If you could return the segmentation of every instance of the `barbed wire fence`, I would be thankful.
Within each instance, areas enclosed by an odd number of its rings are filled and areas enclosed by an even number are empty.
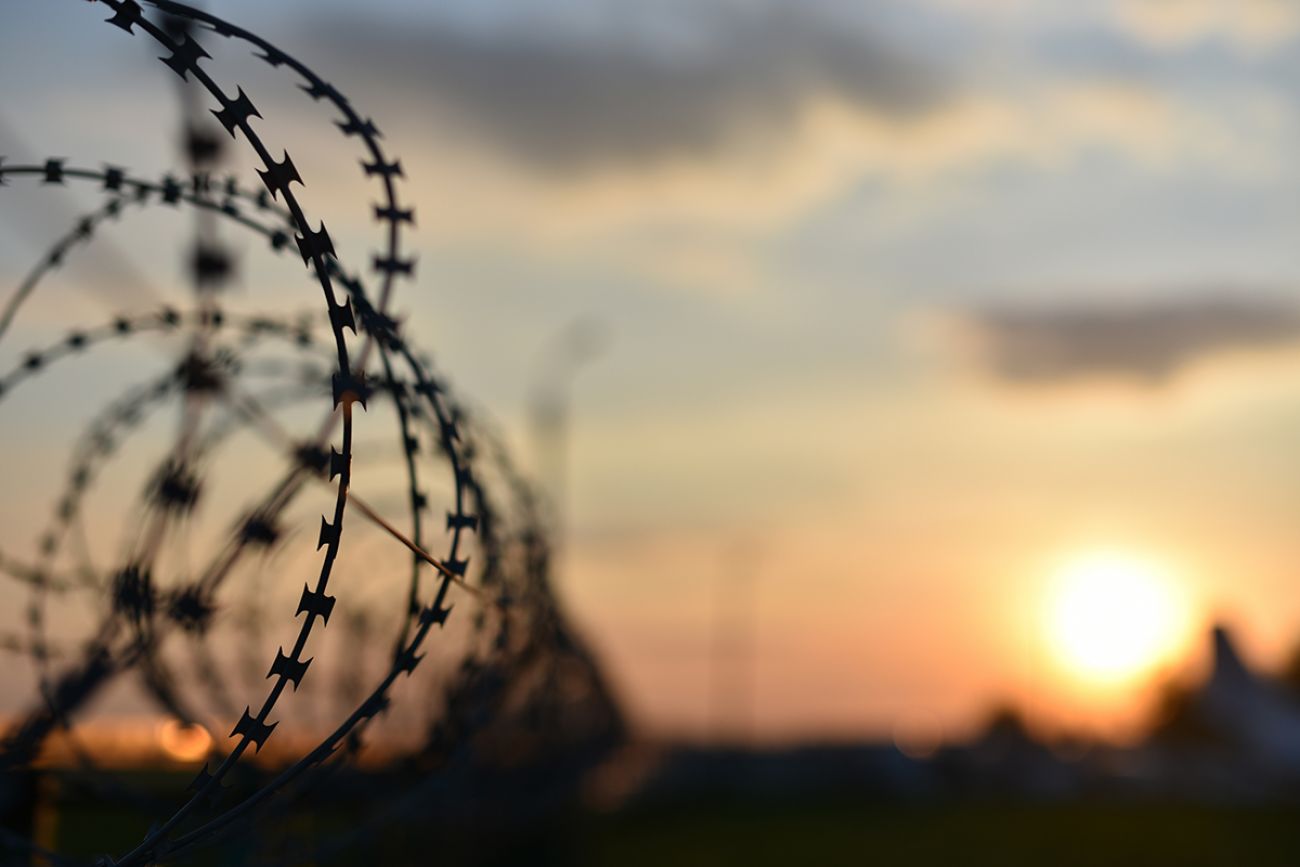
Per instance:
[[[51,784],[94,804],[130,808],[151,820],[121,852],[98,848],[98,864],[180,863],[206,848],[235,845],[249,862],[326,861],[373,848],[412,815],[458,815],[492,791],[495,810],[528,813],[551,803],[624,736],[624,719],[598,665],[563,615],[551,582],[546,509],[482,414],[469,411],[405,332],[394,310],[399,287],[416,279],[406,237],[416,213],[400,196],[403,166],[384,149],[378,126],[310,68],[250,31],[172,0],[90,0],[115,34],[147,42],[180,83],[183,170],[151,179],[115,166],[93,168],[56,157],[23,164],[0,159],[0,186],[27,185],[35,195],[77,184],[104,197],[49,247],[0,307],[0,348],[21,340],[21,312],[49,276],[100,239],[103,228],[151,212],[192,215],[188,301],[75,324],[58,340],[25,352],[0,378],[0,412],[13,397],[39,390],[43,378],[113,347],[148,342],[164,368],[110,396],[76,438],[48,518],[28,551],[0,551],[0,574],[27,600],[19,626],[0,635],[7,660],[30,663],[35,687],[0,742],[0,851],[17,863],[84,864],[39,836],[36,803]],[[368,208],[380,236],[365,276],[344,266],[323,223],[310,218],[295,189],[306,185],[288,152],[257,133],[259,110],[241,84],[218,83],[206,67],[209,39],[238,44],[334,113],[336,130],[361,153],[362,175],[380,194]],[[176,798],[109,767],[83,734],[94,703],[129,681],[161,715],[213,736],[190,788]],[[224,239],[247,233],[275,255],[297,255],[325,304],[301,315],[231,313],[222,298],[241,266]],[[348,801],[350,821],[326,827],[284,820],[301,799]],[[102,480],[129,449],[144,470],[135,496]],[[227,170],[232,142],[258,165],[256,191]],[[227,487],[221,502],[241,501],[224,523],[212,520],[204,505]],[[390,421],[383,438],[360,440],[358,418]],[[115,522],[122,541],[109,558],[93,549]],[[154,430],[168,405],[177,408],[178,424],[169,436]],[[296,624],[286,642],[275,637],[277,622]]]

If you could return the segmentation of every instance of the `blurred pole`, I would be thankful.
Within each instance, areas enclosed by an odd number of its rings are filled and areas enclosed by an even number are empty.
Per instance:
[[[744,539],[728,545],[724,552],[722,568],[714,583],[713,651],[712,656],[713,739],[717,743],[727,742],[729,733],[739,746],[753,746],[755,733],[756,640],[757,626],[756,583],[759,559],[753,539]]]
[[[542,349],[536,369],[538,373],[531,392],[530,405],[531,431],[540,480],[550,507],[553,530],[552,560],[558,575],[567,529],[567,499],[572,391],[572,383],[582,367],[599,356],[606,346],[607,336],[600,323],[591,319],[577,319],[568,324]]]

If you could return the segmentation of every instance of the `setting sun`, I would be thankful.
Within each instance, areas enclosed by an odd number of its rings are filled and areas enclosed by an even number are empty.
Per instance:
[[[1110,683],[1128,680],[1147,673],[1176,654],[1186,633],[1187,615],[1182,599],[1166,572],[1155,562],[1116,552],[1092,552],[1069,559],[1056,574],[1049,612],[1049,640],[1062,661],[1073,673],[1093,681]]]

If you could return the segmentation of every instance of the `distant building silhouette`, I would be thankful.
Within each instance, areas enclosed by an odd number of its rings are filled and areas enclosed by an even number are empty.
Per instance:
[[[1170,684],[1163,697],[1158,718],[1146,740],[1132,747],[1085,740],[1047,741],[1034,731],[1014,709],[1004,707],[992,714],[978,735],[963,743],[948,745],[931,758],[911,758],[884,742],[748,750],[734,746],[668,746],[646,765],[633,797],[643,802],[688,797],[714,797],[767,799],[850,794],[906,800],[955,797],[1050,801],[1076,798],[1169,799],[1214,802],[1264,801],[1300,796],[1300,683],[1252,670],[1239,654],[1229,630],[1217,625],[1210,634],[1213,658],[1209,674],[1198,684]]]
[[[1133,758],[1138,777],[1187,793],[1218,798],[1257,797],[1300,786],[1300,699],[1279,680],[1252,671],[1242,659],[1227,628],[1218,625],[1212,631],[1213,658],[1211,671],[1203,683],[1190,689],[1173,689],[1166,697],[1161,721]]]

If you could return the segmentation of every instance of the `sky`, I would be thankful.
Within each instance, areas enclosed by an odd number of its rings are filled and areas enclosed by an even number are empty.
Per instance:
[[[1280,666],[1300,639],[1294,518],[1300,503],[1299,199],[1300,10],[1285,0],[885,0],[869,4],[828,0],[599,0],[313,3],[212,0],[206,8],[253,29],[320,70],[383,128],[418,210],[419,281],[399,295],[398,309],[456,386],[498,420],[526,464],[543,472],[527,419],[548,356],[578,322],[599,335],[597,350],[572,375],[560,591],[641,727],[659,735],[762,738],[887,737],[923,724],[957,737],[1008,701],[1049,724],[1118,732],[1142,717],[1151,681],[1203,665],[1209,623],[1227,621],[1258,666]],[[0,153],[159,169],[176,163],[171,75],[81,0],[15,0],[0,34]],[[1059,658],[1051,634],[1052,583],[1067,565],[1097,551],[1120,551],[1159,565],[1181,614],[1167,661],[1121,683],[1094,683]],[[326,213],[343,259],[364,257],[375,239],[355,196],[367,189],[351,155],[328,136],[328,116],[236,51],[213,52],[229,82],[265,88],[266,124],[294,143],[310,201]],[[91,251],[63,289],[76,303],[35,305],[26,324],[32,339],[136,301],[140,274],[163,274],[175,264],[141,227],[113,237],[120,255]],[[0,280],[20,280],[29,245],[53,236],[85,200],[72,193],[57,206],[0,207]],[[289,297],[301,309],[315,298],[251,243],[244,252],[244,297]],[[0,425],[9,453],[43,448],[27,415]],[[93,275],[114,294],[100,307],[71,284]],[[32,404],[58,425],[60,408]]]

